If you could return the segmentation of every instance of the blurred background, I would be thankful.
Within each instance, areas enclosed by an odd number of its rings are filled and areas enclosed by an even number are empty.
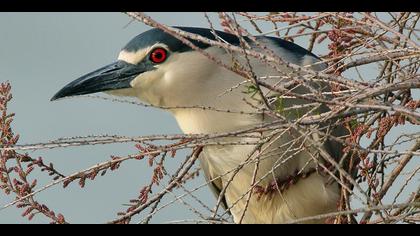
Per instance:
[[[168,113],[154,109],[94,99],[80,98],[50,102],[50,98],[65,85],[80,76],[115,60],[121,48],[133,37],[150,28],[138,22],[131,22],[131,18],[121,13],[0,13],[0,81],[11,81],[14,98],[9,109],[17,114],[13,127],[15,132],[21,135],[20,144],[43,142],[63,137],[108,134],[134,136],[170,133],[180,133],[176,122]],[[150,170],[146,162],[131,162],[130,166],[123,164],[120,170],[106,175],[88,184],[82,190],[76,183],[63,191],[62,186],[57,186],[40,194],[36,199],[45,203],[52,209],[63,214],[70,223],[100,223],[115,218],[117,212],[126,208],[123,204],[136,197],[141,187],[150,181]],[[28,153],[34,157],[42,156],[46,163],[54,162],[57,169],[69,174],[103,161],[109,160],[110,155],[127,155],[135,152],[134,144],[114,144],[109,145],[48,150]],[[206,26],[206,21],[202,14],[186,13],[150,13],[154,18],[164,23],[172,25],[189,25],[192,21],[197,26]],[[11,207],[0,212],[0,223],[28,223],[27,219],[21,217],[22,210]],[[184,208],[175,205],[171,209],[154,219],[159,222],[176,219],[191,218],[190,212]],[[0,198],[1,207],[12,200],[1,193]],[[205,200],[214,200],[208,191],[203,191],[202,196]],[[48,222],[43,216],[33,218],[32,222]]]

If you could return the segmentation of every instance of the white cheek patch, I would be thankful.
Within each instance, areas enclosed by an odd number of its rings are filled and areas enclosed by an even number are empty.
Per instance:
[[[143,73],[140,74],[131,81],[130,84],[131,87],[136,89],[137,88],[147,89],[148,87],[146,86],[153,86],[152,84],[157,82],[157,81],[162,75],[158,72],[155,70],[151,70],[153,71],[147,71]]]
[[[137,64],[147,55],[148,51],[147,49],[145,50],[143,50],[135,52],[122,51],[119,53],[118,60],[121,60],[131,64]]]
[[[158,43],[140,50],[135,52],[131,52],[127,51],[124,50],[119,53],[118,60],[121,60],[131,64],[137,64],[145,58],[153,48],[160,47],[164,48],[169,51],[169,49],[166,45]]]
[[[138,85],[145,73],[143,73],[141,74],[136,77],[130,82],[130,86],[133,88],[139,87],[135,85]]]

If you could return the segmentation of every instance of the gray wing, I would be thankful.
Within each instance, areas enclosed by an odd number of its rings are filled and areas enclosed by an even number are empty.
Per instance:
[[[213,176],[210,171],[210,167],[206,157],[205,151],[202,151],[199,157],[200,159],[200,165],[204,173],[205,179],[208,183],[209,181],[208,187],[209,185],[210,189],[215,196],[217,198],[218,198],[223,188],[222,180],[221,179],[217,179],[210,182],[210,180],[214,179],[218,176]],[[223,197],[222,202],[221,204],[224,210],[228,209],[226,200],[224,196]]]
[[[264,42],[267,46],[271,48],[277,55],[289,62],[294,64],[303,66],[312,64],[317,63],[316,65],[312,66],[313,70],[319,71],[323,70],[327,68],[327,63],[318,63],[323,61],[317,56],[311,52],[304,48],[294,43],[280,38],[274,37],[262,36],[257,37],[258,41]]]
[[[277,53],[277,55],[290,62],[294,64],[301,65],[309,65],[315,63],[317,64],[311,68],[316,71],[321,71],[327,68],[327,63],[318,63],[316,62],[322,62],[322,60],[314,54],[310,52],[304,48],[294,43],[279,38],[273,37],[259,37],[259,40],[261,40],[272,47],[271,48]],[[344,155],[343,150],[343,145],[339,142],[332,140],[328,140],[324,145],[326,149],[333,158],[338,162],[340,161],[342,156]],[[341,137],[345,136],[349,134],[348,130],[342,126],[331,127],[330,134],[336,137]],[[327,84],[323,84],[320,88],[325,91],[330,91],[330,86]],[[331,110],[324,105],[320,109],[321,112],[326,112]],[[353,170],[349,171],[354,178],[357,172],[355,167]],[[343,166],[348,169],[350,163],[344,162]],[[335,122],[335,119],[323,125],[331,124]]]

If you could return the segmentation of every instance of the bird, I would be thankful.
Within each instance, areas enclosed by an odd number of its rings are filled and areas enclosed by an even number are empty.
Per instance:
[[[218,134],[250,129],[279,119],[259,111],[264,104],[261,96],[249,93],[251,81],[221,65],[202,53],[204,52],[229,66],[238,63],[248,64],[255,75],[271,85],[286,84],[293,79],[301,79],[299,74],[288,66],[281,66],[282,73],[257,58],[245,58],[237,53],[198,40],[190,39],[191,43],[202,51],[197,50],[171,34],[159,28],[152,28],[136,36],[122,48],[116,61],[81,77],[66,85],[53,96],[52,101],[63,98],[103,92],[114,96],[133,97],[162,109],[172,114],[184,134]],[[232,215],[234,223],[255,224],[279,224],[335,211],[340,198],[340,187],[337,181],[331,181],[331,176],[319,170],[320,163],[325,163],[319,153],[323,152],[339,161],[343,154],[341,144],[333,139],[326,138],[315,133],[311,133],[306,136],[297,127],[284,130],[253,132],[254,136],[222,136],[215,141],[223,144],[204,145],[199,157],[201,167],[210,188],[224,209]],[[278,37],[261,35],[252,40],[248,37],[243,37],[250,48],[259,50],[257,43],[264,45],[284,61],[316,71],[323,71],[327,66],[320,58],[297,44]],[[207,28],[174,26],[175,29],[199,35],[212,40],[219,40],[231,45],[240,46],[242,41],[236,34]],[[305,108],[293,108],[299,105],[310,104],[305,99],[291,98],[275,99],[271,104],[280,104],[286,121],[299,118],[299,113],[306,112]],[[338,125],[328,130],[335,137],[345,136],[347,131],[343,126]],[[326,81],[312,84],[317,91],[332,91],[329,85]],[[301,85],[297,85],[292,91],[301,94],[306,94],[312,91]],[[301,223],[326,223],[325,219],[313,218]],[[266,137],[268,142],[259,146],[255,141]],[[331,111],[329,107],[321,105],[317,112]],[[311,147],[312,143],[306,139],[314,140],[321,150]],[[269,94],[267,89],[263,87],[262,92]],[[215,109],[196,109],[206,107]],[[249,193],[254,182],[254,189]]]

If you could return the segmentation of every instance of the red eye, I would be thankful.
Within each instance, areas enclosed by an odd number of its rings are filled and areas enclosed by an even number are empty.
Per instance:
[[[167,57],[167,51],[165,49],[161,48],[155,48],[150,54],[150,60],[155,63],[161,63],[165,61]]]

